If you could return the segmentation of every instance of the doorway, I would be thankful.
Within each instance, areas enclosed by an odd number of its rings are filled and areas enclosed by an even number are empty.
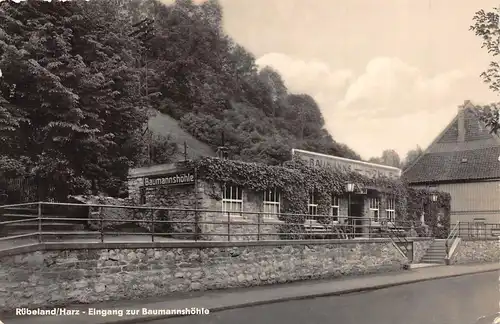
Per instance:
[[[363,232],[363,221],[362,216],[363,218],[364,200],[364,196],[360,195],[351,195],[350,199],[349,212],[349,218],[350,216],[349,223],[353,229],[352,231],[355,235],[355,237],[360,237]]]

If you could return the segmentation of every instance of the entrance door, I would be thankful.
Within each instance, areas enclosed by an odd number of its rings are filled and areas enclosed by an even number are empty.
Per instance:
[[[357,237],[362,236],[359,234],[363,233],[363,218],[362,220],[364,205],[364,197],[360,195],[351,195],[350,204],[350,218],[351,218],[349,223],[353,226],[353,233],[355,233]]]

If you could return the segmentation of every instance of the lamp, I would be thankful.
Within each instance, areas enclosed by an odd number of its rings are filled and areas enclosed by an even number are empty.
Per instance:
[[[347,183],[346,186],[346,192],[348,192],[348,205],[347,220],[350,225],[355,225],[350,222],[352,222],[351,207],[351,193],[353,193],[355,189],[355,184],[353,183]],[[355,235],[355,231],[356,231],[353,227],[353,235]]]
[[[431,200],[432,202],[436,202],[438,199],[438,195],[434,193],[431,195]]]

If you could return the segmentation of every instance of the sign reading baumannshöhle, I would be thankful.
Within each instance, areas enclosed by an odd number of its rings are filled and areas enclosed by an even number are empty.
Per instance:
[[[360,173],[368,177],[374,178],[385,177],[393,179],[399,179],[401,175],[401,169],[389,166],[348,159],[312,152],[296,149],[292,149],[292,154],[293,158],[299,158],[307,162],[312,167],[320,167],[333,168]]]
[[[159,176],[151,177],[146,177],[143,184],[147,187],[156,186],[164,186],[185,185],[194,184],[195,180],[194,172],[188,171],[189,172],[167,174]]]

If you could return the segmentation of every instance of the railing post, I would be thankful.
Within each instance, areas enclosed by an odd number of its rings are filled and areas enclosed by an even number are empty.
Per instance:
[[[153,211],[153,209],[150,210],[151,214],[151,236],[152,242],[154,242],[155,228],[154,209]]]
[[[42,202],[38,202],[38,212],[37,210],[38,216],[38,239],[39,243],[42,243]]]
[[[198,209],[195,209],[194,214],[195,212],[194,219],[194,232],[195,230],[194,240],[195,242],[199,240],[198,239],[200,235],[200,215]]]
[[[195,213],[195,234],[194,238],[195,242],[198,241],[198,237],[200,236],[200,223],[199,225],[200,220],[200,216],[198,211],[196,208]]]
[[[332,231],[330,238],[333,239],[334,237],[334,218],[332,215],[331,220],[331,233]],[[340,220],[338,219],[339,215],[337,215],[337,220]]]
[[[101,243],[105,242],[104,241],[104,231],[103,220],[104,222],[103,208],[99,207],[100,223],[100,235]]]
[[[257,239],[259,242],[260,238],[261,222],[261,216],[262,216],[259,212],[257,215]]]
[[[371,239],[372,235],[372,223],[371,218],[369,218],[368,227],[369,231],[368,234],[368,238]]]
[[[231,237],[230,234],[230,225],[231,221],[230,216],[230,212],[227,212],[227,223],[228,221],[227,230],[227,238],[229,242]]]
[[[313,237],[312,230],[312,218],[313,217],[309,218],[309,239],[311,239],[311,241]]]

